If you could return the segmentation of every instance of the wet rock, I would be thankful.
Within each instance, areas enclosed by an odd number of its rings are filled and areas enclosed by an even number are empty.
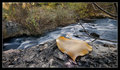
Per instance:
[[[54,56],[62,60],[66,60],[67,59],[67,55],[63,53],[59,50],[57,49],[56,51],[55,49]]]
[[[69,62],[66,62],[65,65],[69,68],[73,68],[75,66]]]
[[[13,68],[14,66],[15,65],[10,65],[7,67]]]
[[[37,65],[33,64],[28,67],[33,68]]]
[[[91,26],[95,26],[95,24],[91,24]]]
[[[51,58],[48,63],[49,63],[49,67],[52,68],[60,67],[60,65],[57,65],[60,63],[57,63],[55,59]]]
[[[101,37],[98,35],[100,34],[95,33],[90,33],[91,36],[97,38]]]
[[[20,53],[20,51],[18,50],[11,49],[9,50],[2,52],[6,54],[15,53]]]
[[[12,34],[18,31],[19,31],[20,25],[20,24],[10,21],[9,21],[5,23],[5,28],[6,26],[7,32],[8,34]]]
[[[46,43],[42,45],[38,45],[21,51],[19,50],[12,50],[4,51],[2,57],[2,63],[4,68],[6,68],[10,67],[10,68],[14,67],[18,68],[16,67],[28,67],[32,68],[35,67],[52,68],[81,68],[87,67],[90,68],[98,68],[103,67],[107,68],[118,67],[117,56],[117,47],[105,47],[105,46],[93,43],[91,43],[89,44],[93,47],[93,51],[91,52],[87,55],[80,57],[77,58],[79,59],[76,59],[77,64],[72,63],[72,62],[68,60],[71,59],[69,56],[61,52],[57,47],[55,41],[49,41],[51,42],[46,42]],[[39,49],[43,48],[42,49],[42,50]]]
[[[48,47],[48,44],[44,44],[45,47]]]
[[[83,57],[79,60],[83,61],[86,61],[85,57]]]
[[[84,30],[79,30],[79,32],[87,32]]]
[[[104,43],[103,46],[106,47],[115,47],[115,45]]]
[[[78,38],[80,38],[82,36],[75,34],[74,36]]]

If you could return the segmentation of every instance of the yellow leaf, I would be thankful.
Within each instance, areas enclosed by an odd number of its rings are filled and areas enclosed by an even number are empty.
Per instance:
[[[64,53],[65,53],[70,56],[73,60],[74,62],[76,58],[76,57],[81,56],[83,56],[87,54],[91,51],[92,51],[92,47],[90,45],[89,46],[87,42],[80,40],[69,39],[62,36],[60,36],[60,37],[56,39],[57,45],[58,48]]]

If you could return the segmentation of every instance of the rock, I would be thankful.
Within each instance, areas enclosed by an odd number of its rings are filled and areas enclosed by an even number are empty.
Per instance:
[[[103,43],[103,46],[108,47],[114,47],[115,45],[105,43],[104,45]]]
[[[48,63],[49,63],[49,67],[52,68],[56,68],[56,65],[53,63],[57,63],[55,61],[55,59],[51,58]]]
[[[75,67],[69,62],[68,61],[65,65],[69,68]]]
[[[79,35],[77,35],[75,34],[74,36],[78,38],[82,37]]]
[[[91,24],[91,26],[95,26],[95,24]]]
[[[20,53],[20,51],[18,50],[11,49],[9,50],[2,52],[6,54],[13,53]]]
[[[17,32],[19,27],[18,23],[17,23],[10,21],[8,22],[7,22],[5,26],[6,26],[7,32],[9,34],[11,34]]]
[[[84,30],[79,30],[79,32],[87,32]]]
[[[28,67],[33,68],[37,65],[33,64]]]
[[[6,31],[2,31],[5,33],[5,37],[3,38],[15,37],[16,35],[18,36],[20,35],[17,35],[18,33],[21,34],[18,32],[22,32],[20,33],[25,32],[25,27],[18,23],[11,21],[6,21],[4,22],[3,22],[2,26],[4,27],[1,29]],[[26,33],[30,33],[28,32],[26,31]]]
[[[52,65],[52,64],[54,60],[55,59],[50,59],[49,63],[50,61],[50,65]]]
[[[11,68],[15,66],[13,65],[9,65],[10,66],[7,66]]]
[[[59,50],[57,49],[56,51],[55,49],[54,56],[62,60],[66,60],[67,59],[67,55],[63,53]]]
[[[48,68],[49,66],[49,64],[47,63],[45,64],[43,64],[42,67],[44,68]]]
[[[97,38],[101,37],[98,35],[100,34],[95,33],[90,33],[91,36]]]
[[[79,60],[83,61],[86,61],[85,57],[83,57]]]
[[[48,44],[44,44],[45,47],[48,47]]]
[[[55,41],[49,41],[51,42],[47,42],[43,45],[38,45],[21,51],[19,50],[13,49],[6,51],[3,52],[2,57],[2,62],[3,68],[9,68],[7,67],[13,68],[13,67],[17,68],[19,67],[23,68],[28,67],[26,68],[30,67],[31,68],[36,67],[34,68],[39,67],[39,68],[41,67],[46,68],[50,67],[48,68],[64,68],[62,67],[67,68],[65,67],[70,68],[85,68],[83,67],[94,68],[105,67],[110,68],[114,67],[114,68],[118,67],[118,63],[117,60],[118,60],[117,56],[118,56],[117,54],[118,50],[117,52],[117,47],[106,47],[102,45],[93,43],[91,43],[89,44],[93,47],[93,51],[88,54],[88,55],[80,57],[77,58],[80,58],[76,60],[77,64],[72,63],[72,62],[68,60],[71,59],[71,58],[67,56],[67,55],[63,53],[57,48],[56,44],[52,44],[56,42]],[[42,48],[43,48],[45,49],[39,50]],[[45,48],[45,46],[49,46],[47,47]],[[45,45],[46,44],[48,45]]]

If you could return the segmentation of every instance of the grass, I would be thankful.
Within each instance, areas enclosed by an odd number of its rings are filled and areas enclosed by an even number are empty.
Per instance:
[[[100,16],[97,14],[102,12],[96,12],[96,11],[92,9],[92,5],[89,3],[42,3],[30,4],[32,5],[28,4],[24,5],[24,7],[23,9],[22,3],[14,4],[9,5],[9,4],[5,3],[8,5],[4,7],[7,7],[7,9],[3,8],[2,10],[3,14],[2,12],[3,17],[2,15],[3,21],[4,22],[3,25],[2,31],[3,33],[3,38],[7,38],[11,36],[24,35],[22,34],[31,35],[40,35],[45,33],[45,32],[60,26],[64,26],[75,23],[77,19],[81,19],[88,18],[96,16]],[[18,32],[14,33],[11,35],[8,34],[7,31],[6,27],[4,26],[5,22],[4,21],[11,21],[16,22],[20,24],[20,28]]]

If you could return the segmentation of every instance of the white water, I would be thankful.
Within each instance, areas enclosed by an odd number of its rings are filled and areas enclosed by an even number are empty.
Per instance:
[[[83,29],[79,23],[76,24],[74,24],[64,27],[60,27],[54,31],[47,33],[45,36],[37,38],[32,37],[24,38],[15,38],[15,40],[10,43],[4,43],[4,47],[5,45],[7,49],[10,49],[14,46],[16,46],[15,50],[16,49],[23,49],[27,48],[40,44],[44,44],[45,42],[53,40],[64,34],[65,34],[70,38],[81,40],[83,40],[87,42],[90,42],[95,39],[86,36],[84,35],[88,35],[84,32],[79,32],[81,31],[78,31]],[[95,22],[91,23],[79,22],[82,23],[86,30],[88,30],[89,33],[94,32],[100,35],[103,33],[105,33],[101,36],[99,37],[105,39],[110,40],[117,41],[117,32],[118,34],[117,29],[117,22],[116,20],[105,18],[107,19],[97,19]],[[99,40],[97,41],[104,42],[113,44],[115,43]],[[79,35],[79,37],[75,37],[74,35]],[[17,42],[17,46],[16,44]]]

